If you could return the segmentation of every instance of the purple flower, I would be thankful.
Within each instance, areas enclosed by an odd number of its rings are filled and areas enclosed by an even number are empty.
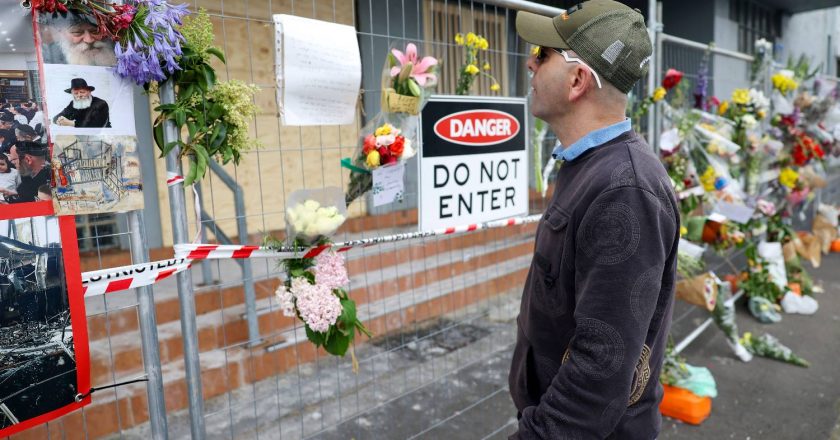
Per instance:
[[[116,70],[119,75],[133,80],[140,85],[154,81],[164,81],[168,75],[180,69],[177,60],[182,54],[181,44],[185,40],[176,27],[182,25],[182,17],[189,13],[186,5],[172,5],[163,0],[136,0],[132,3],[137,7],[144,6],[150,11],[143,23],[152,31],[152,44],[148,44],[143,40],[148,40],[150,36],[142,27],[135,26],[137,33],[133,38],[124,40],[116,45],[117,66]]]

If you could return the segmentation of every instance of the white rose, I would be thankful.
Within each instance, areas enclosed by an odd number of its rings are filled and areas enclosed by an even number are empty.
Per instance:
[[[302,232],[305,236],[310,238],[314,238],[320,235],[321,235],[320,228],[319,230],[317,222],[313,222],[308,224],[307,224],[303,231]]]
[[[329,235],[335,232],[334,221],[330,218],[323,217],[318,219],[314,224],[318,235]]]
[[[406,138],[404,143],[404,147],[402,157],[401,155],[401,160],[406,160],[412,157],[416,154],[416,151],[412,148],[411,143],[411,141],[407,138]]]
[[[749,114],[742,116],[742,121],[747,129],[751,129],[757,125],[757,121],[753,115]]]
[[[311,200],[306,200],[303,205],[307,210],[313,211],[317,210],[320,206],[320,203],[314,200],[309,199]]]

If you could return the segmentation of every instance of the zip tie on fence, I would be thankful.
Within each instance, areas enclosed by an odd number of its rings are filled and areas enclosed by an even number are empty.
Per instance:
[[[97,391],[131,384],[141,382],[147,382],[150,380],[146,377],[142,377],[144,378],[140,378],[127,381],[99,387],[92,387],[85,393],[79,393],[75,395],[75,401],[80,402]]]
[[[307,248],[285,247],[276,248],[250,245],[219,245],[197,244],[178,244],[174,245],[176,257],[191,260],[211,259],[274,258],[288,259],[293,258],[314,258],[327,249],[334,249],[338,252],[345,252],[358,247],[366,247],[378,244],[402,241],[411,239],[453,234],[495,228],[513,226],[536,222],[543,216],[541,214],[494,221],[431,230],[397,234],[387,236],[353,240]]]
[[[117,291],[151,285],[174,274],[188,269],[193,262],[184,258],[174,258],[168,260],[125,266],[82,273],[82,284],[85,297],[100,295]]]
[[[495,221],[425,231],[397,234],[386,236],[355,240],[306,248],[285,247],[275,248],[252,245],[175,244],[174,248],[176,257],[171,259],[105,269],[82,273],[83,296],[88,297],[151,285],[175,274],[189,269],[195,260],[218,259],[271,258],[285,259],[300,258],[314,258],[325,250],[333,248],[338,252],[345,252],[358,247],[367,247],[379,244],[432,236],[447,235],[501,227],[515,226],[539,221],[542,215],[525,216]]]

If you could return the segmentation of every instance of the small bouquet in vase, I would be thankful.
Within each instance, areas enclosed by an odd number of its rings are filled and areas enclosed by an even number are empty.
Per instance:
[[[344,356],[350,348],[354,371],[358,371],[358,364],[351,346],[356,332],[371,335],[356,315],[356,304],[349,296],[345,287],[349,282],[344,257],[340,254],[328,249],[311,258],[302,257],[283,260],[281,264],[287,273],[285,282],[278,287],[275,293],[285,316],[296,317],[304,323],[307,337],[316,347],[322,347],[331,355]],[[287,231],[292,245],[298,248],[329,244],[330,238],[343,223],[346,217],[346,210],[340,188],[331,187],[318,190],[299,190],[290,196],[286,211]],[[265,240],[267,246],[279,247],[284,244],[271,236]]]

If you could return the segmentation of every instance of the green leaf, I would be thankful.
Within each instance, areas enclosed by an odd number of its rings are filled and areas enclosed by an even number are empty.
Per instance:
[[[179,108],[178,109],[174,111],[175,124],[179,130],[186,122],[186,113],[183,109]]]
[[[189,134],[189,142],[191,142],[195,137],[195,135],[198,129],[195,122],[191,121],[187,121],[187,125]]]
[[[340,320],[344,322],[345,326],[352,332],[352,328],[356,320],[356,305],[354,301],[349,299],[345,299],[340,301],[343,309],[342,313],[339,318]]]
[[[410,93],[414,96],[420,96],[421,94],[421,90],[419,86],[413,79],[409,79],[407,82]]]
[[[153,128],[153,136],[157,145],[159,149],[163,150],[165,142],[164,141],[164,130],[163,132],[164,120],[160,120]],[[165,156],[165,154],[161,154],[161,158]]]
[[[155,110],[161,112],[165,112],[174,110],[178,107],[177,106],[176,104],[161,104],[156,107]]]
[[[227,133],[227,124],[221,123],[216,126],[221,127],[217,136],[211,143],[211,148],[215,149],[219,147],[224,141],[226,137]]]
[[[198,168],[197,162],[195,156],[191,155],[189,159],[190,164],[189,171],[185,179],[184,184],[186,186],[192,184],[196,179]]]
[[[327,341],[327,342],[324,346],[325,350],[329,353],[338,356],[344,356],[349,346],[352,339],[352,332],[350,336],[340,335],[335,335]]]
[[[219,119],[222,115],[224,111],[224,107],[220,104],[214,103],[207,112],[207,119],[211,120],[215,120]]]
[[[319,346],[323,346],[326,341],[324,336],[322,333],[316,332],[310,329],[306,324],[305,329],[307,337],[314,345]]]
[[[207,49],[207,53],[211,54],[215,56],[224,63],[226,63],[225,57],[222,51],[215,47],[210,47],[212,48]]]
[[[181,142],[177,140],[167,143],[162,150],[161,157],[164,157],[168,155],[173,149],[181,144]]]
[[[216,77],[214,69],[208,65],[205,65],[203,70],[206,83],[208,89],[212,88],[216,82]]]

